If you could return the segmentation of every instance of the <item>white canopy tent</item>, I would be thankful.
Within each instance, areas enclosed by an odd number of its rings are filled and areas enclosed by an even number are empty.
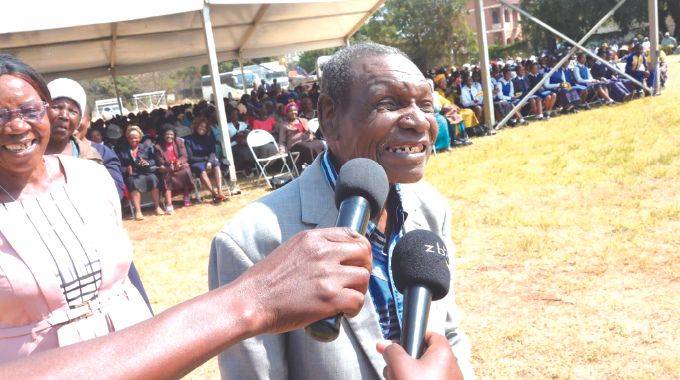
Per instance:
[[[3,3],[3,21],[0,25],[0,52],[10,53],[29,63],[48,78],[63,76],[78,79],[141,73],[209,63],[216,99],[222,98],[216,61],[221,60],[266,57],[280,55],[291,52],[339,46],[347,43],[351,37],[382,4],[384,0],[311,1],[307,0],[129,0],[106,1],[92,0],[73,0],[62,2],[43,0],[22,0]],[[224,144],[230,164],[231,179],[236,179],[228,134],[223,127]],[[222,102],[217,102],[220,126],[226,126],[226,118]]]
[[[384,2],[377,0],[313,1],[306,0],[266,1],[240,0],[121,0],[114,1],[74,0],[62,2],[43,0],[9,1],[2,5],[4,17],[0,26],[0,51],[12,53],[30,64],[46,76],[66,76],[76,79],[109,76],[109,68],[115,67],[117,75],[133,74],[207,63],[202,10],[206,4],[209,8],[218,60],[274,56],[296,51],[310,50],[343,45]]]

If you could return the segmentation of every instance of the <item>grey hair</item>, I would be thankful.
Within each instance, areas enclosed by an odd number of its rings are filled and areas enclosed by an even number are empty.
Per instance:
[[[328,61],[322,65],[322,73],[320,93],[331,98],[334,103],[341,108],[345,106],[350,94],[353,78],[353,64],[362,59],[369,57],[393,55],[400,55],[410,60],[406,54],[397,48],[369,42],[349,46],[334,53]]]

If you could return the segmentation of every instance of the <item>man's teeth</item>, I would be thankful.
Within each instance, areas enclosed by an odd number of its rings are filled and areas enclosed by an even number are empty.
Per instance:
[[[386,149],[390,152],[395,153],[421,153],[423,150],[423,146],[421,143],[420,145],[414,146],[407,146],[393,147]]]
[[[32,142],[24,142],[26,143],[4,145],[4,148],[10,151],[15,153],[23,151],[28,149],[32,146]]]

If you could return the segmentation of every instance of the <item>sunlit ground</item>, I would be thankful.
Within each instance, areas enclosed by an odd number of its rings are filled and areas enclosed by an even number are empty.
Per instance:
[[[651,379],[676,378],[680,372],[680,158],[680,57],[671,56],[671,80],[662,96],[637,100],[623,105],[596,109],[503,131],[496,136],[475,140],[472,146],[437,155],[429,165],[426,179],[448,198],[454,214],[453,235],[457,247],[456,297],[463,314],[462,326],[472,338],[473,363],[480,378],[622,378]],[[135,245],[135,259],[156,312],[207,290],[207,259],[211,239],[230,217],[247,203],[267,193],[260,186],[217,206],[206,204],[179,210],[173,217],[149,217],[143,222],[125,221],[125,225]],[[190,378],[219,378],[215,358],[192,373]]]

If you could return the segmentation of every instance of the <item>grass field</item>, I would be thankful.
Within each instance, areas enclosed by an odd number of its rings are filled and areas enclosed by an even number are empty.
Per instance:
[[[602,108],[506,130],[493,137],[476,139],[471,147],[438,154],[429,164],[426,179],[448,198],[454,214],[453,234],[457,248],[456,298],[463,315],[462,325],[472,339],[474,364],[479,378],[595,379],[606,378],[667,379],[680,378],[680,107],[680,57],[671,56],[671,80],[662,96],[637,100],[623,105]],[[150,217],[142,224],[128,220],[124,224],[135,244],[135,259],[156,312],[207,290],[207,259],[211,238],[239,208],[267,192],[256,188],[219,206],[204,205],[178,210],[174,217]],[[198,379],[219,377],[215,358],[188,376]]]

